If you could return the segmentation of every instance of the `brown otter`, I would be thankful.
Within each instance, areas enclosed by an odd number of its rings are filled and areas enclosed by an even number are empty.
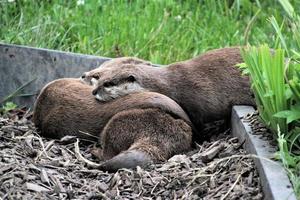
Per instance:
[[[154,67],[141,64],[118,64],[118,59],[114,59],[116,64],[111,61],[109,66],[101,66],[88,73],[86,78],[92,77],[96,83],[96,88],[93,93],[99,101],[109,101],[130,93],[141,91],[149,91],[158,92],[167,96],[174,100],[185,110],[196,127],[200,130],[203,128],[203,124],[217,120],[229,118],[232,105],[244,104],[247,105],[255,105],[252,94],[248,77],[242,76],[240,71],[235,65],[242,62],[239,47],[233,47],[231,48],[225,48],[209,51],[193,59],[168,65],[167,67]]]
[[[178,104],[169,98],[161,94],[150,92],[130,94],[121,98],[105,103],[97,101],[92,95],[92,91],[93,87],[82,83],[79,79],[59,79],[50,83],[43,88],[35,103],[34,110],[33,120],[37,128],[41,131],[41,135],[54,138],[58,138],[68,135],[75,135],[82,138],[93,139],[79,131],[87,132],[99,138],[103,148],[103,158],[108,160],[101,165],[101,169],[105,170],[112,171],[122,168],[134,167],[138,165],[144,166],[151,161],[156,161],[168,159],[172,155],[184,152],[191,148],[191,140],[192,134],[191,123],[188,117]]]

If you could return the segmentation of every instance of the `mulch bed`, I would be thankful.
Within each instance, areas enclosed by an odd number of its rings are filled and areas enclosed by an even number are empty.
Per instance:
[[[116,173],[108,173],[88,167],[79,157],[75,150],[76,138],[66,137],[60,140],[47,139],[39,137],[30,119],[31,114],[23,110],[16,110],[4,116],[0,116],[0,199],[129,199],[249,199],[254,200],[263,199],[262,191],[258,174],[253,162],[252,156],[246,154],[238,140],[229,136],[229,131],[220,134],[216,134],[208,141],[198,146],[195,150],[183,155],[176,155],[164,163],[152,165],[147,169],[138,168],[134,170],[124,169],[120,170]],[[81,141],[79,145],[81,155],[90,161],[97,162],[91,153],[95,145]]]
[[[271,146],[275,149],[278,150],[277,140],[274,134],[273,135],[270,129],[269,129],[263,124],[261,119],[260,119],[258,110],[256,110],[256,111],[252,113],[245,116],[243,120],[245,122],[249,123],[249,125],[251,128],[251,134],[256,135],[257,135],[262,139],[269,142],[270,146]]]

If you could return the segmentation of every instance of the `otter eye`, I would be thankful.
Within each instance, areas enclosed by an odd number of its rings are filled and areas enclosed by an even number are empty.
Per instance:
[[[111,82],[106,82],[102,85],[105,87],[111,87],[116,85],[114,82],[110,81]]]
[[[99,78],[99,75],[92,75],[92,79],[93,78],[97,80],[99,80],[100,76]]]
[[[126,79],[130,82],[132,82],[136,81],[135,77],[132,75],[131,75]]]

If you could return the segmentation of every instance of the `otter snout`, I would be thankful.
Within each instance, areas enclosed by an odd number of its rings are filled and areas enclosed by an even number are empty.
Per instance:
[[[98,91],[98,88],[97,88],[93,90],[92,93],[94,95],[96,95]]]
[[[110,88],[106,88],[102,86],[100,86],[96,87],[93,91],[92,89],[92,93],[98,101],[102,102],[106,102],[107,101],[112,100],[118,97],[118,94],[116,97],[115,91]]]
[[[106,95],[106,91],[104,91],[102,87],[97,87],[93,90],[92,91],[92,95],[94,95],[97,100],[101,102],[104,102],[108,100],[106,96],[110,97],[108,96],[110,95]]]

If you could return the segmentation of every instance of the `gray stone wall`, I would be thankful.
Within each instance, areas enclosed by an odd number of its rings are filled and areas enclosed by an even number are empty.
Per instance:
[[[33,81],[22,90],[21,94],[27,94],[28,96],[17,97],[11,100],[21,106],[32,107],[37,94],[42,87],[47,83],[58,78],[71,77],[80,77],[82,73],[97,67],[109,58],[100,57],[80,54],[57,51],[45,49],[34,48],[16,45],[0,44],[0,103],[6,97],[18,88],[28,82]]]

